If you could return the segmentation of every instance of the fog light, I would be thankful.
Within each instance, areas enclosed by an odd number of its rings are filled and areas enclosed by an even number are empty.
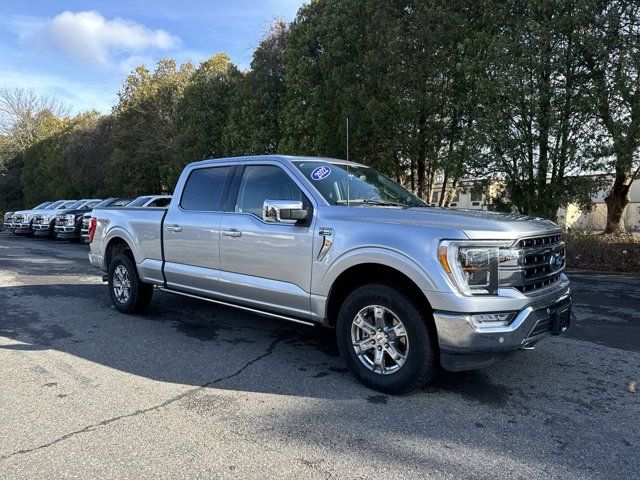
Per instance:
[[[513,319],[515,315],[515,312],[507,312],[505,313],[496,313],[474,314],[468,316],[469,320],[475,328],[500,327],[508,325]]]

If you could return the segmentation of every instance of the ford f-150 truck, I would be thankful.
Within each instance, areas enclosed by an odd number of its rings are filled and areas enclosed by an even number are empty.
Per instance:
[[[56,214],[60,211],[70,207],[78,200],[58,200],[44,209],[33,214],[32,229],[33,234],[37,236],[45,236],[51,238],[56,238],[56,233],[54,229],[56,217]]]
[[[41,204],[29,210],[15,211],[12,216],[11,230],[14,234],[32,236],[32,228],[33,216],[49,206],[54,202],[49,201]]]
[[[260,156],[201,161],[185,167],[168,209],[94,209],[90,227],[90,262],[104,271],[114,306],[124,313],[140,312],[150,303],[154,286],[166,292],[211,301],[306,325],[335,327],[340,352],[352,373],[368,387],[393,393],[414,389],[428,382],[440,367],[453,372],[484,367],[510,352],[529,348],[549,334],[560,334],[569,326],[571,301],[561,230],[551,221],[521,215],[431,207],[395,182],[367,166],[340,160],[311,157]]]
[[[91,211],[93,207],[100,203],[103,199],[82,199],[63,210],[56,213],[54,227],[55,237],[59,239],[65,239],[71,241],[81,241],[81,235],[82,221],[84,213]]]

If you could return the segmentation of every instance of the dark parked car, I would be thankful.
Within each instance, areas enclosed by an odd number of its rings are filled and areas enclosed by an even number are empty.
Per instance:
[[[92,210],[103,199],[82,199],[77,202],[66,209],[56,214],[54,230],[58,238],[73,241],[79,241],[80,239],[83,215],[87,212]]]
[[[116,197],[110,197],[95,205],[94,208],[100,208],[121,207],[125,206],[131,202],[131,199]],[[83,214],[81,229],[81,241],[88,244],[89,236],[89,230],[91,214],[92,210],[91,210]]]
[[[51,238],[56,238],[56,233],[54,229],[55,224],[56,214],[61,211],[68,208],[79,200],[58,200],[41,210],[34,212],[31,227],[33,234],[37,236],[45,236]]]

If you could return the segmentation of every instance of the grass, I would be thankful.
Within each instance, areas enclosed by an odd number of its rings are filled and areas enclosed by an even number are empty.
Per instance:
[[[619,235],[588,233],[571,233],[565,235],[567,259],[567,268],[632,274],[640,275],[640,235],[624,234]]]

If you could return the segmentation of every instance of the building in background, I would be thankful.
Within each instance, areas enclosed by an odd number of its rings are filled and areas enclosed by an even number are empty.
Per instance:
[[[607,208],[604,200],[609,188],[603,190],[593,197],[593,206],[591,210],[583,212],[577,204],[570,204],[558,210],[556,222],[565,230],[575,229],[597,231],[605,230]],[[486,210],[491,210],[493,201],[500,196],[500,193],[503,189],[503,184],[498,181],[474,180],[461,181],[450,203],[450,207],[455,208]],[[640,232],[640,182],[636,181],[632,185],[630,191],[630,202],[626,208],[623,217],[626,230]],[[442,185],[436,183],[430,204],[437,207],[440,200]]]

